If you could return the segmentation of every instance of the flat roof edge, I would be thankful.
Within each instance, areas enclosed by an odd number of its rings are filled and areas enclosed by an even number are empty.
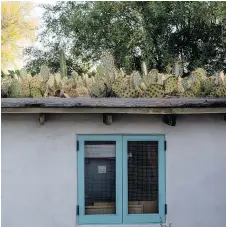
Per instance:
[[[166,107],[160,108],[100,108],[102,107],[96,108],[13,108],[7,107],[9,108],[1,108],[3,115],[4,113],[15,114],[24,114],[29,113],[33,114],[38,113],[54,113],[56,114],[61,113],[68,114],[72,113],[85,114],[94,114],[98,113],[101,114],[105,113],[116,114],[151,114],[155,115],[174,114],[226,114],[226,107],[214,108],[209,107],[203,108],[164,108]]]
[[[210,108],[219,108],[221,109],[226,107],[226,98],[97,98],[81,97],[76,98],[1,98],[1,105],[2,111],[7,110],[4,108],[16,108],[14,109],[23,108],[33,109],[40,108],[49,108],[53,109],[54,107],[58,112],[57,108],[63,109],[63,108],[67,109],[66,111],[72,111],[68,109],[79,109],[83,108],[90,109],[96,108],[97,109],[101,109],[106,108],[111,110],[116,109],[147,108]],[[72,110],[73,111],[77,110]]]

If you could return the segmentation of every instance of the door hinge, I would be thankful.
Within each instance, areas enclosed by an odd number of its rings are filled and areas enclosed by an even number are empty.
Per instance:
[[[167,214],[167,204],[165,204],[165,214]]]
[[[79,205],[77,205],[76,210],[77,217],[79,214]]]
[[[77,141],[77,151],[79,151],[79,141]]]
[[[164,146],[165,152],[167,149],[167,143],[168,142],[164,141]]]

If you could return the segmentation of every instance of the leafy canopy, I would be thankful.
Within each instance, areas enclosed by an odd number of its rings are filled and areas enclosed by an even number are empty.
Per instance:
[[[200,67],[205,68],[210,72],[222,70],[226,54],[226,4],[223,2],[177,2],[167,1],[163,2],[147,1],[142,2],[138,1],[122,2],[123,1],[107,2],[96,1],[90,2],[79,2],[70,1],[66,2],[59,2],[55,5],[43,5],[44,11],[44,18],[43,31],[39,37],[40,41],[47,47],[54,46],[64,46],[66,49],[66,56],[76,62],[93,62],[98,61],[103,51],[110,51],[115,58],[117,67],[123,68],[127,70],[131,70],[133,65],[133,57],[132,53],[134,46],[138,43],[142,50],[143,58],[146,62],[149,69],[156,68],[161,72],[166,70],[167,66],[174,64],[175,61],[181,61],[190,70]]]
[[[36,21],[30,14],[33,7],[33,5],[31,2],[9,1],[2,1],[1,4],[1,52],[2,66],[1,64],[3,70],[7,68],[9,64],[15,64],[15,59],[20,56],[20,47],[22,43],[28,40],[34,41],[35,37],[35,33]]]

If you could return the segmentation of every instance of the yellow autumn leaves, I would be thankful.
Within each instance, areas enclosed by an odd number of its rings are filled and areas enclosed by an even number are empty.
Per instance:
[[[31,41],[35,41],[35,30],[37,25],[37,21],[32,15],[32,10],[34,6],[32,2],[8,1],[2,1],[1,4],[1,66],[2,70],[7,69],[8,65],[15,65],[15,59],[21,56],[22,50],[22,46],[24,42]]]

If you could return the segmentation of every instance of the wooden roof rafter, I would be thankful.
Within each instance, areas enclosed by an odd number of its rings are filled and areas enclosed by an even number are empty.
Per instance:
[[[67,114],[72,113],[93,114],[98,113],[103,115],[103,123],[110,125],[113,123],[113,114],[134,114],[163,115],[162,120],[165,123],[171,126],[176,126],[177,115],[186,114],[223,114],[224,118],[222,119],[226,120],[226,98],[149,98],[98,98],[80,97],[78,98],[41,98],[37,99],[33,98],[3,98],[1,104],[2,113],[14,114],[33,113],[39,114],[40,125],[45,123],[45,115],[49,113],[54,114],[63,113]]]

